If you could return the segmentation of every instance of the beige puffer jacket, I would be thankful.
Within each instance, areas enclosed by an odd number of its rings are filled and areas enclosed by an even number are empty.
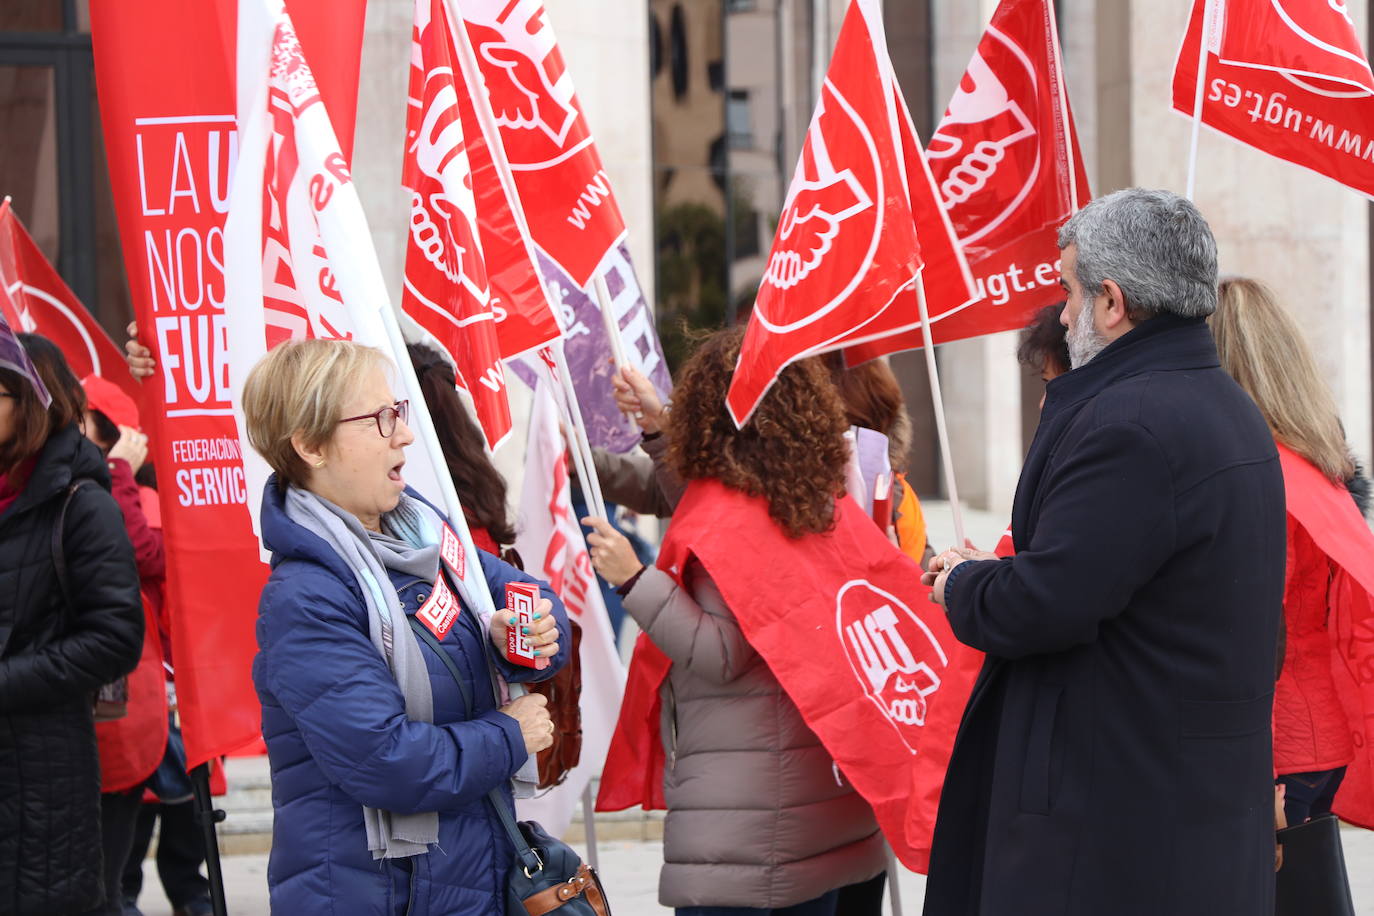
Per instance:
[[[665,862],[661,874],[659,900],[666,907],[721,906],[780,908],[811,900],[833,889],[872,878],[885,868],[882,840],[869,805],[841,778],[829,755],[761,657],[746,640],[717,587],[698,563],[691,561],[684,572],[685,589],[659,568],[646,568],[624,599],[625,609],[674,663],[662,690],[662,732],[666,750],[665,791],[668,810],[665,826]]]

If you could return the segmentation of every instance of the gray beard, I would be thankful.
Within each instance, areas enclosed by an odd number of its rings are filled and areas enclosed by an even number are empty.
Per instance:
[[[1086,296],[1082,300],[1082,305],[1075,320],[1066,333],[1066,340],[1072,369],[1078,369],[1085,365],[1098,355],[1110,342],[1108,338],[1098,332],[1093,324],[1093,299]]]

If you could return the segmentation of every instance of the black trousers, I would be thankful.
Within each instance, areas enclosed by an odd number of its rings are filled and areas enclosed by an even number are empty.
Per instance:
[[[102,880],[105,891],[105,900],[103,904],[86,912],[85,916],[121,916],[123,907],[121,889],[122,875],[132,845],[143,789],[142,785],[126,792],[101,794]]]
[[[135,901],[141,891],[143,880],[143,866],[156,820],[162,818],[156,861],[158,873],[164,892],[175,909],[196,901],[209,899],[209,883],[200,871],[205,859],[204,837],[194,817],[194,801],[179,804],[145,803],[138,812],[132,847],[123,871],[122,890],[124,899]]]

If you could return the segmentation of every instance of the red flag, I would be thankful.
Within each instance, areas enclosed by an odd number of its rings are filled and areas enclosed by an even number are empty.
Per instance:
[[[1215,0],[1216,15],[1222,24],[1218,46],[1214,48],[1224,63],[1276,71],[1295,77],[1312,77],[1320,83],[1337,83],[1342,88],[1363,90],[1362,95],[1374,94],[1374,78],[1347,5],[1343,2],[1325,2],[1310,0]]]
[[[981,664],[982,655],[957,643],[941,610],[930,602],[916,563],[891,544],[850,496],[838,501],[835,530],[793,541],[769,517],[765,500],[728,489],[716,481],[694,481],[680,502],[660,553],[659,566],[679,577],[690,555],[697,557],[720,590],[752,646],[759,652],[854,788],[872,805],[879,824],[899,859],[912,870],[926,871],[940,790],[963,709]],[[637,648],[621,719],[603,777],[599,810],[644,799],[662,783],[662,772],[636,771],[626,764],[663,765],[657,715],[644,711],[645,666],[655,673],[668,671],[656,649],[642,656]],[[760,568],[772,570],[767,588],[759,588]],[[807,634],[805,651],[797,651],[797,634]],[[735,535],[728,539],[719,537],[723,525]],[[751,545],[745,554],[736,549],[739,542]],[[806,575],[789,576],[786,571],[803,569]],[[646,737],[639,722],[654,730]],[[646,692],[656,704],[657,689]]]
[[[103,130],[130,287],[140,328],[157,361],[160,375],[143,386],[145,421],[154,431],[168,571],[166,599],[171,619],[181,719],[190,767],[259,739],[260,712],[251,678],[257,598],[266,575],[246,505],[261,495],[247,492],[229,392],[223,231],[237,140],[235,129],[235,5],[158,0],[98,0],[91,4],[92,33]],[[311,48],[321,95],[339,128],[344,148],[351,149],[364,11],[362,0],[292,0],[304,46]]]
[[[1206,60],[1201,123],[1258,150],[1319,173],[1374,198],[1374,96],[1362,83],[1369,79],[1369,66],[1353,30],[1346,27],[1347,14],[1327,3],[1296,3],[1289,0],[1229,0],[1221,9]],[[1204,0],[1196,0],[1174,70],[1172,100],[1174,111],[1193,117],[1204,11]]]
[[[470,74],[465,64],[453,70],[459,113],[475,198],[479,230],[478,237],[485,263],[501,358],[512,358],[538,349],[561,337],[561,326],[546,295],[538,267],[532,256],[531,247],[515,211],[518,203],[510,198],[495,156],[505,156],[498,138],[487,136],[483,118],[478,112],[481,74]],[[455,64],[463,64],[468,40],[465,31],[449,32],[449,47],[457,57]]]
[[[1328,626],[1332,641],[1332,675],[1352,731],[1356,757],[1348,766],[1334,803],[1334,812],[1349,822],[1374,830],[1374,536],[1345,488],[1329,481],[1316,467],[1281,444],[1278,448],[1284,477],[1287,511],[1339,569],[1332,585],[1333,596]]]
[[[455,77],[459,69],[442,0],[416,0],[403,183],[412,193],[410,229],[401,307],[446,349],[455,366],[458,385],[468,391],[489,447],[494,449],[511,433],[512,423],[484,256],[478,237],[477,215]]]
[[[105,331],[81,303],[42,253],[6,200],[0,204],[0,248],[7,249],[0,262],[13,267],[0,269],[8,295],[0,297],[0,305],[9,324],[17,331],[42,334],[59,347],[78,379],[94,374],[110,381],[136,401],[142,397],[141,386],[131,377],[122,354]]]
[[[927,150],[930,165],[978,286],[979,304],[957,312],[958,302],[944,303],[927,289],[936,343],[1022,327],[1036,310],[1061,300],[1057,227],[1089,199],[1090,193],[1065,88],[1053,1],[1047,0],[1002,0]]]
[[[879,11],[873,0],[855,0],[849,7],[784,207],[727,399],[732,418],[742,426],[781,368],[798,358],[885,338],[919,325],[913,291],[923,264],[914,211],[921,193],[922,158],[892,74]],[[930,262],[963,275],[966,268],[956,246],[950,243],[952,261]],[[949,229],[942,216],[924,225],[935,236]]]
[[[580,287],[587,287],[598,264],[625,235],[624,223],[541,0],[464,0],[459,7],[481,71],[486,100],[499,128],[502,152],[511,165],[515,185],[533,241]]]

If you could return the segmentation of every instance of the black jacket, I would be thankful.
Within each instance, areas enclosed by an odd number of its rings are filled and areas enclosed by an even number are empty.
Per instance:
[[[22,494],[0,517],[0,914],[61,914],[84,911],[102,899],[99,812],[100,781],[92,714],[93,693],[103,684],[131,671],[139,658],[143,637],[143,618],[135,560],[119,508],[109,493],[109,473],[98,450],[73,425],[50,437]],[[99,482],[77,490],[65,518],[64,548],[73,607],[65,610],[52,558],[51,531],[67,485],[80,476]]]
[[[940,802],[925,908],[926,916],[1105,916],[1234,916],[1273,913],[1274,854],[1271,715],[1275,645],[1284,585],[1285,509],[1282,479],[1274,443],[1255,405],[1219,367],[1211,333],[1202,320],[1160,316],[1117,340],[1084,367],[1050,381],[1040,424],[1020,479],[1012,514],[1016,556],[957,569],[947,595],[951,627],[959,639],[989,654],[963,719]]]

